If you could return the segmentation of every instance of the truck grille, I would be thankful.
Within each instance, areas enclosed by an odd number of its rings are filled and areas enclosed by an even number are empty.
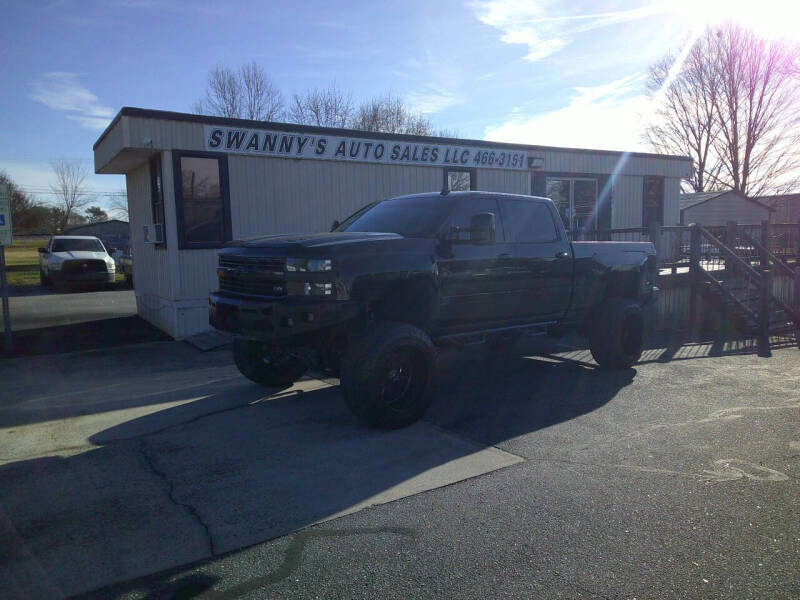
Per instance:
[[[232,255],[220,255],[219,260],[219,290],[242,294],[266,296],[285,296],[285,258],[277,257],[259,257]]]
[[[88,259],[86,260],[68,260],[63,263],[62,268],[62,272],[66,274],[107,272],[106,261],[94,259]]]

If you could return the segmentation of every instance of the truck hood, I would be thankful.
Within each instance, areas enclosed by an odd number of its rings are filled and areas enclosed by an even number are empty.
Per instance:
[[[255,248],[287,248],[298,247],[307,248],[334,247],[359,243],[403,239],[401,235],[392,233],[346,232],[332,232],[330,233],[288,234],[268,235],[230,242],[227,246]]]

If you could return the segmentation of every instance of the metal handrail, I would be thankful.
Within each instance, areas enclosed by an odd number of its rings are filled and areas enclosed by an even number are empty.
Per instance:
[[[764,247],[762,243],[753,238],[746,230],[742,230],[742,234],[748,242],[754,246],[761,252],[765,254],[782,270],[790,277],[793,277],[794,273],[792,268],[782,260]]]
[[[718,239],[700,225],[695,225],[698,229],[702,236],[706,238],[713,246],[717,247],[728,261],[730,258],[732,264],[742,270],[747,277],[758,284],[762,275],[749,265],[725,245]]]

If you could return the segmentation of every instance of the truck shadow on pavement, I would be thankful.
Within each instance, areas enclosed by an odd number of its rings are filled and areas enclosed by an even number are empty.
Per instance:
[[[282,391],[263,389],[241,378],[183,389],[179,404],[102,429],[88,438],[92,445],[66,457],[51,456],[9,463],[0,468],[0,578],[14,583],[2,596],[56,597],[83,592],[136,577],[146,577],[114,586],[98,595],[113,598],[127,591],[146,590],[150,597],[229,596],[213,592],[214,578],[186,576],[176,582],[177,567],[208,560],[362,507],[421,491],[400,488],[419,477],[442,481],[428,490],[514,463],[492,445],[584,415],[604,405],[633,380],[635,369],[610,373],[576,361],[518,356],[487,359],[483,354],[445,356],[438,398],[425,421],[398,431],[378,431],[359,426],[344,406],[337,386],[313,381]],[[276,564],[263,570],[283,573],[287,567]],[[154,392],[150,406],[164,401]]]

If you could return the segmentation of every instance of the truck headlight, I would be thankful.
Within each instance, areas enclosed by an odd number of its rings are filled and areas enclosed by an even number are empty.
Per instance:
[[[326,272],[332,270],[332,259],[302,258],[297,258],[289,257],[286,261],[286,268],[287,272]]]

